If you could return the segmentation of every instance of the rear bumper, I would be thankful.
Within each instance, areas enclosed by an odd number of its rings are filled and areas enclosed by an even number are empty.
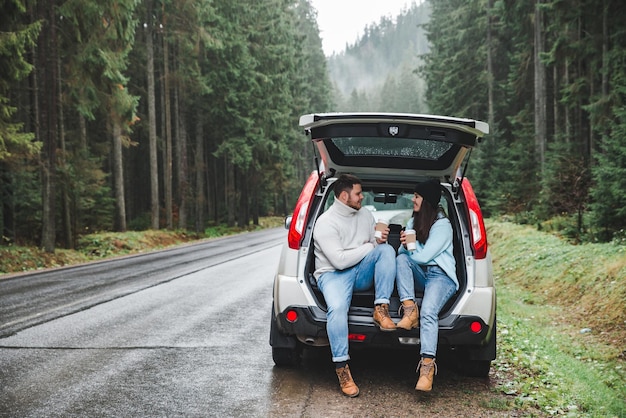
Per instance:
[[[419,328],[410,331],[400,330],[393,332],[381,332],[375,325],[371,316],[371,309],[363,309],[357,311],[351,310],[349,316],[349,331],[352,344],[357,344],[365,346],[394,348],[419,345]],[[475,349],[489,345],[495,326],[487,324],[478,316],[469,316],[449,315],[439,320],[439,345],[456,348],[466,347]],[[327,338],[326,329],[326,314],[322,309],[315,307],[290,306],[273,318],[275,327],[274,332],[278,332],[284,336],[292,336],[304,343]],[[295,312],[297,319],[291,321],[287,320],[287,315],[290,311]],[[278,345],[280,339],[274,338]],[[475,332],[479,324],[480,330]],[[277,346],[273,342],[271,346]],[[294,313],[290,313],[291,318]]]

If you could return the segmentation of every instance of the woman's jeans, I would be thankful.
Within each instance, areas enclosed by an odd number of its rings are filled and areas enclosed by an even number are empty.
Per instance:
[[[415,289],[425,292],[420,309],[420,355],[436,357],[438,339],[439,313],[445,304],[456,291],[456,285],[439,266],[424,266],[425,270],[418,264],[411,259],[409,255],[402,253],[396,258],[397,282],[398,293],[401,301],[408,300],[415,300]]]
[[[318,279],[317,283],[324,296],[327,306],[327,332],[330,344],[333,362],[340,362],[349,360],[348,350],[349,346],[348,337],[348,313],[354,291],[363,291],[369,289],[374,285],[375,291],[375,304],[388,303],[394,286],[395,278],[395,250],[390,244],[379,244],[358,263],[352,267],[343,270],[323,273]]]

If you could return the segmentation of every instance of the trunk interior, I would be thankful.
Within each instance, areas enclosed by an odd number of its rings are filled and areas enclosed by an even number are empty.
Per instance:
[[[455,205],[449,191],[446,189],[441,202],[445,212],[450,220],[453,228],[453,237],[454,253],[456,261],[457,277],[459,281],[459,289],[443,308],[439,318],[445,317],[456,302],[457,298],[466,290],[467,274],[464,259],[464,242],[460,220],[465,215],[460,204]],[[353,293],[350,315],[357,315],[372,316],[374,303],[374,288],[367,291]],[[309,250],[305,270],[309,285],[313,291],[319,306],[326,311],[326,305],[322,294],[313,275],[315,268],[314,252]],[[400,245],[400,232],[405,228],[401,224],[389,223],[390,232],[388,242],[397,250]],[[401,317],[398,311],[401,303],[395,288],[391,298],[389,310],[392,318],[396,319]],[[416,293],[416,303],[421,307],[422,293]],[[311,233],[309,247],[313,248],[313,239]],[[320,205],[323,209],[329,207],[329,203]],[[315,218],[321,214],[324,210],[319,210]],[[327,191],[326,195],[333,194]],[[368,210],[364,208],[360,210]]]

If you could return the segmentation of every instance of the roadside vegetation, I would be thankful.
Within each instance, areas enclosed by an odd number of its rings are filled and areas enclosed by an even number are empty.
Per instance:
[[[493,366],[499,383],[498,389],[511,396],[511,401],[516,407],[549,415],[626,417],[626,246],[613,243],[575,245],[555,235],[539,231],[534,227],[499,221],[488,220],[487,225],[494,266],[498,296],[498,357]]]
[[[195,233],[179,230],[156,230],[120,232],[103,232],[86,235],[79,238],[77,248],[73,250],[58,249],[53,253],[46,252],[42,248],[15,246],[0,246],[0,280],[3,274],[16,273],[48,268],[52,268],[122,256],[157,250],[198,240],[214,238],[284,225],[284,217],[265,217],[259,219],[259,225],[254,225],[229,227],[225,225],[211,226],[205,229],[203,233]]]

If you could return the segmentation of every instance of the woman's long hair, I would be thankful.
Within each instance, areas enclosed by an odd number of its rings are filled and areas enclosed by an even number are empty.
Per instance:
[[[416,232],[416,238],[423,246],[428,238],[430,229],[433,224],[437,219],[438,215],[438,208],[435,208],[425,200],[423,200],[419,211],[413,213],[413,226]]]

